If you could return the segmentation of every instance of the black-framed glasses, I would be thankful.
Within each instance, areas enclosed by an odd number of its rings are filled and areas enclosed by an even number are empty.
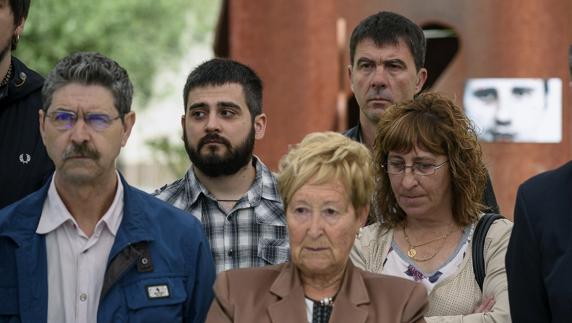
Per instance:
[[[426,176],[435,174],[436,170],[440,168],[446,164],[449,160],[445,160],[445,161],[439,164],[426,163],[422,162],[415,162],[411,165],[407,165],[403,162],[395,161],[387,161],[387,163],[382,166],[388,174],[396,175],[400,175],[404,174],[406,169],[410,168],[413,174],[417,175]]]
[[[79,117],[77,113],[70,111],[61,110],[57,110],[46,115],[52,122],[55,128],[61,130],[67,130],[73,128]],[[83,113],[83,119],[86,124],[91,128],[97,131],[102,131],[109,127],[113,121],[114,121],[122,117],[121,116],[113,117],[103,113]]]

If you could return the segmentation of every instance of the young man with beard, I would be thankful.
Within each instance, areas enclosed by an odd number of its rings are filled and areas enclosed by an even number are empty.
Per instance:
[[[377,124],[384,112],[391,104],[410,100],[421,91],[427,77],[427,71],[425,67],[426,40],[422,29],[413,22],[405,17],[392,12],[379,12],[362,20],[353,31],[349,42],[350,62],[348,69],[352,90],[360,109],[359,124],[343,133],[348,137],[364,144],[373,151]],[[499,209],[490,178],[488,178],[482,203],[487,206],[490,212],[498,213]],[[373,207],[374,213],[377,208]]]
[[[39,114],[41,136],[56,167],[54,175],[41,189],[0,211],[0,322],[203,322],[213,296],[214,266],[206,238],[199,222],[182,211],[130,186],[116,169],[116,160],[122,148],[127,142],[136,118],[131,108],[133,87],[125,70],[114,61],[98,53],[76,53],[62,59],[48,75],[42,91],[44,105]]]
[[[235,61],[223,59],[213,59],[202,64],[192,71],[188,77],[183,94],[185,112],[181,120],[184,144],[192,164],[184,177],[156,191],[155,196],[191,213],[201,221],[209,241],[217,272],[235,268],[256,267],[288,261],[289,249],[285,216],[282,202],[277,190],[275,176],[253,153],[254,141],[264,137],[267,116],[262,112],[262,81],[251,68]]]
[[[53,165],[47,154],[39,133],[38,111],[41,107],[41,89],[44,80],[40,75],[29,69],[20,61],[11,55],[16,48],[30,8],[30,0],[0,0],[0,166],[0,209],[38,189],[53,170]]]

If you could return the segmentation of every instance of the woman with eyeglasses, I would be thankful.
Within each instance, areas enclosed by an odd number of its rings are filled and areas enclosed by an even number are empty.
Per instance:
[[[473,270],[472,245],[475,228],[486,207],[480,203],[487,177],[481,151],[474,128],[461,109],[450,100],[436,93],[425,93],[408,102],[394,105],[387,109],[378,124],[374,155],[377,180],[376,196],[382,216],[378,223],[365,227],[356,240],[351,255],[354,264],[365,270],[402,277],[421,283],[426,287],[430,302],[426,318],[427,322],[510,322],[505,265],[505,256],[512,226],[510,221],[503,219],[494,221],[486,235],[483,253],[486,274],[481,291]]]

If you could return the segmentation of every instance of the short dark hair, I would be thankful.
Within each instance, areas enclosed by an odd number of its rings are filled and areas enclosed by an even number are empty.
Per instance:
[[[93,52],[79,52],[70,55],[60,60],[47,76],[42,89],[43,109],[45,112],[51,104],[54,92],[63,87],[69,84],[74,83],[85,85],[99,85],[104,87],[111,91],[114,99],[115,106],[123,120],[124,115],[130,112],[131,108],[133,93],[133,86],[126,70],[113,60],[101,54]]]
[[[408,46],[414,59],[417,71],[425,65],[426,40],[422,29],[412,21],[401,15],[391,12],[383,11],[385,12],[379,12],[366,18],[359,23],[353,31],[350,40],[350,62],[353,66],[356,48],[359,42],[366,39],[371,39],[378,46],[389,44],[397,45],[401,38]]]
[[[254,71],[246,65],[229,59],[214,58],[198,66],[189,74],[183,91],[184,107],[186,113],[188,101],[188,95],[190,91],[198,87],[211,86],[219,86],[230,83],[237,83],[241,85],[243,90],[248,107],[252,118],[262,113],[263,86],[262,81]]]
[[[15,25],[18,25],[23,19],[27,18],[29,12],[30,4],[31,0],[9,0],[9,4],[13,15]],[[14,35],[12,38],[11,46],[11,50],[15,50],[18,42],[18,38]]]

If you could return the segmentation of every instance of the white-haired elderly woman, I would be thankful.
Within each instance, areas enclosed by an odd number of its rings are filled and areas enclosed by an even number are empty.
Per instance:
[[[427,293],[421,285],[404,279],[366,272],[354,267],[348,257],[355,238],[367,217],[369,203],[373,188],[371,157],[367,148],[337,133],[328,132],[309,134],[282,159],[278,178],[279,188],[286,210],[291,250],[291,262],[274,266],[233,270],[220,273],[215,284],[215,297],[206,322],[310,322],[314,323],[331,322],[424,322],[423,316],[427,303]]]

